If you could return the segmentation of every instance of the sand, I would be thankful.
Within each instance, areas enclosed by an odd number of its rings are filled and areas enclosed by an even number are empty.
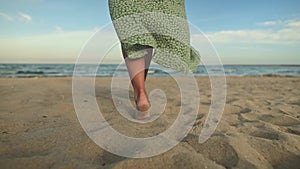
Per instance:
[[[139,159],[135,159],[117,156],[101,148],[90,139],[81,127],[75,112],[72,99],[72,78],[30,78],[24,79],[20,78],[0,79],[0,93],[1,97],[0,108],[0,169],[17,169],[22,168],[31,169],[61,169],[86,168],[90,169],[103,168],[130,168],[134,169],[145,168],[162,168],[166,169],[185,168],[226,168],[251,169],[260,168],[296,169],[300,167],[300,77],[227,77],[227,98],[224,113],[217,129],[209,140],[202,144],[198,144],[198,137],[205,121],[210,104],[210,85],[208,77],[199,77],[197,80],[200,92],[200,103],[199,114],[191,131],[179,144],[170,150],[157,156]],[[137,124],[129,121],[120,116],[114,107],[110,93],[110,78],[97,78],[96,83],[96,97],[104,116],[114,129],[129,136],[138,137],[143,137],[156,135],[170,127],[176,118],[180,107],[180,94],[174,80],[167,78],[148,78],[146,88],[150,91],[158,87],[165,92],[168,100],[164,113],[154,122],[143,124]],[[132,91],[129,95],[132,99]]]

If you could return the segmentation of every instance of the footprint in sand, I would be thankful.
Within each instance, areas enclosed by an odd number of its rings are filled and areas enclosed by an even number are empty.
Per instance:
[[[296,118],[291,117],[286,115],[275,116],[271,115],[263,115],[260,119],[260,120],[276,125],[283,126],[287,126],[300,125],[300,120]]]
[[[280,140],[280,137],[279,132],[273,131],[269,129],[265,129],[261,128],[257,130],[250,133],[249,135],[252,136],[265,139],[272,140]]]
[[[203,155],[205,157],[227,168],[231,168],[237,166],[239,161],[239,158],[237,153],[234,149],[226,140],[223,136],[214,136],[209,139],[205,143],[201,144],[198,143],[198,136],[190,134],[188,134],[188,136],[183,140],[186,142],[192,147],[199,153]]]

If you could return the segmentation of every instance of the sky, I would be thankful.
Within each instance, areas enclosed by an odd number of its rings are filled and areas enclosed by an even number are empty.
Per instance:
[[[210,40],[219,55],[220,59],[223,64],[300,64],[300,0],[232,0],[185,0],[188,21],[196,27]],[[87,42],[96,32],[101,30],[111,24],[111,20],[108,7],[108,0],[77,0],[73,1],[69,0],[0,0],[0,63],[75,63],[77,58]],[[110,38],[105,38],[98,44],[100,49],[104,52],[108,50],[107,59],[107,63],[119,63],[122,59],[120,50],[118,45],[109,50],[104,44],[109,41],[116,42],[115,35]],[[191,37],[197,37],[196,34],[191,33]]]

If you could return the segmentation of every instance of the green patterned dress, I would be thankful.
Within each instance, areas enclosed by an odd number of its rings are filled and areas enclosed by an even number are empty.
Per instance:
[[[109,8],[112,21],[122,47],[127,52],[129,59],[142,58],[146,53],[146,49],[150,47],[154,48],[153,61],[165,67],[180,71],[187,73],[195,71],[200,62],[200,55],[190,44],[190,33],[185,8],[185,0],[109,0]]]

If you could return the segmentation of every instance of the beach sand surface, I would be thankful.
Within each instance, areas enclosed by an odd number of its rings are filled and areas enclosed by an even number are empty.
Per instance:
[[[225,109],[221,120],[215,132],[205,143],[199,144],[198,139],[209,110],[211,97],[209,77],[196,77],[200,93],[200,105],[197,118],[192,128],[188,134],[180,143],[170,150],[162,154],[153,157],[137,159],[118,156],[103,149],[90,139],[79,123],[74,107],[72,97],[72,77],[63,78],[0,78],[0,93],[1,97],[0,108],[0,169],[7,169],[84,169],[112,169],[126,168],[139,169],[176,169],[191,168],[200,169],[204,168],[271,169],[300,169],[300,77],[227,77],[227,95]],[[96,100],[104,117],[115,130],[130,137],[149,137],[154,136],[168,129],[176,119],[181,107],[180,92],[174,79],[168,78],[157,78],[151,77],[146,80],[148,92],[158,89],[165,92],[167,103],[163,114],[155,121],[143,124],[131,122],[119,114],[112,99],[111,92],[111,78],[96,78],[95,87]],[[130,88],[129,96],[132,100],[132,89]]]

